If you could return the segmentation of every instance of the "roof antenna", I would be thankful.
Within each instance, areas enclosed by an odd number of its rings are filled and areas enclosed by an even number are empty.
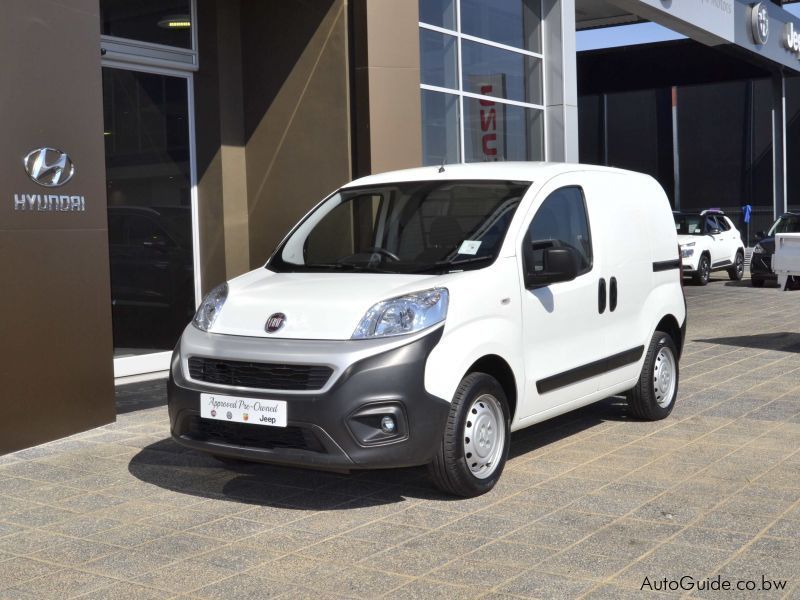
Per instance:
[[[438,170],[438,173],[442,173],[445,172],[446,156],[443,160],[441,165]]]

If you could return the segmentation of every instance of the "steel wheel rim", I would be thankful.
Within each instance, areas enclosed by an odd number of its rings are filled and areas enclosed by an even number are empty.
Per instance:
[[[656,403],[662,408],[667,408],[672,402],[677,384],[677,375],[676,362],[673,353],[668,347],[665,346],[660,348],[656,356],[653,371],[653,387]]]
[[[736,265],[736,269],[737,273],[739,276],[743,275],[744,267],[744,261],[743,257],[739,254],[737,254]]]
[[[483,394],[473,401],[468,411],[463,436],[463,445],[465,461],[472,475],[479,479],[486,479],[494,473],[499,465],[505,445],[506,434],[505,427],[505,420],[501,405],[495,397],[489,394]]]

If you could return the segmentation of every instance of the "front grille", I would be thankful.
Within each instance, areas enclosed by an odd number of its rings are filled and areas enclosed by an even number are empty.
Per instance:
[[[188,362],[190,375],[194,380],[217,384],[262,389],[303,391],[321,389],[329,379],[333,371],[330,367],[322,366],[280,364],[236,361],[199,357],[190,357]]]
[[[304,450],[322,453],[326,451],[318,439],[309,429],[294,426],[282,427],[275,427],[204,419],[198,416],[193,416],[190,421],[187,436],[198,441],[208,441],[252,448],[269,449],[283,448]]]
[[[756,269],[757,271],[772,273],[772,255],[753,255],[751,262],[751,269]]]

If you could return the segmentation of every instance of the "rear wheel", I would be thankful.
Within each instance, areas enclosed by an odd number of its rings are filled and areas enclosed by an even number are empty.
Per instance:
[[[743,278],[744,270],[744,256],[742,252],[737,252],[734,264],[730,269],[728,269],[729,278],[734,281],[739,281]]]
[[[486,373],[471,373],[461,381],[452,402],[444,434],[439,448],[429,468],[429,473],[435,485],[444,492],[465,497],[478,496],[491,490],[499,479],[507,458],[510,441],[510,414],[505,394],[498,381]]]
[[[646,353],[644,364],[637,385],[627,395],[630,412],[638,418],[650,421],[659,420],[667,417],[672,411],[677,395],[679,378],[678,353],[674,342],[669,334],[657,330],[653,335]]]
[[[698,285],[704,286],[708,283],[710,276],[710,258],[705,254],[700,257],[697,270],[694,274],[693,277],[694,282]]]

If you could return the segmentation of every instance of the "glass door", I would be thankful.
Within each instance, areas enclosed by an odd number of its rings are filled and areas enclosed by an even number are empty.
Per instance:
[[[103,70],[104,128],[106,155],[108,220],[115,373],[116,377],[167,370],[171,353],[181,332],[193,315],[196,304],[195,258],[195,229],[193,223],[193,176],[191,74],[166,74],[105,66]]]

